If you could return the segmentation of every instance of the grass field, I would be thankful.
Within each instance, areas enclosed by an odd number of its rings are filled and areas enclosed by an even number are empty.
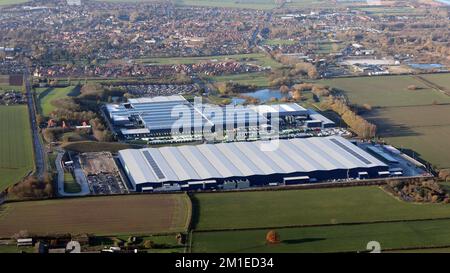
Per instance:
[[[246,73],[234,75],[220,76],[209,77],[209,80],[214,83],[226,82],[231,81],[241,84],[246,85],[254,85],[258,87],[266,87],[269,85],[268,78],[266,74],[267,73],[260,72],[262,73]]]
[[[65,173],[64,176],[64,191],[68,193],[77,193],[81,191],[81,187],[76,181],[71,173]]]
[[[388,143],[401,148],[407,149],[411,155],[417,156],[429,162],[439,168],[450,168],[450,155],[444,151],[450,149],[450,143],[445,136],[450,134],[450,97],[438,89],[450,89],[450,74],[446,74],[425,74],[418,77],[410,76],[391,76],[347,78],[324,80],[320,82],[342,90],[349,99],[350,103],[360,105],[367,103],[376,108],[369,112],[364,114],[366,118],[378,126],[378,136],[384,138]],[[408,90],[409,85],[416,85],[419,90]],[[419,77],[426,79],[431,82],[422,81]]]
[[[425,84],[411,76],[381,76],[377,77],[369,77],[347,78],[324,80],[319,82],[344,91],[345,94],[352,103],[361,105],[367,103],[374,107],[388,107],[401,106],[424,105],[430,105],[434,102],[441,103],[450,103],[450,97],[425,85]],[[408,90],[409,85],[414,85],[418,87],[418,90]]]
[[[288,226],[366,222],[385,220],[407,220],[450,217],[450,206],[446,205],[426,204],[419,205],[398,201],[377,187],[355,187],[351,188],[344,188],[309,190],[276,191],[262,192],[247,192],[204,194],[195,194],[193,201],[195,230],[215,230],[220,229],[272,227]]]
[[[44,116],[48,116],[51,112],[55,110],[56,106],[52,104],[53,101],[70,96],[76,96],[79,92],[79,88],[74,86],[71,86],[63,88],[37,88],[36,90],[38,102],[38,111],[44,115]]]
[[[450,154],[446,152],[450,147],[450,143],[445,136],[450,135],[450,105],[430,105],[428,106],[400,107],[392,107],[372,110],[369,114],[366,114],[366,119],[378,125],[378,135],[384,138],[391,144],[395,146],[413,151],[415,155],[429,162],[439,168],[446,168],[450,167]]]
[[[23,3],[30,2],[27,0],[0,0],[0,6],[5,5],[13,5]]]
[[[8,237],[23,229],[31,233],[40,234],[63,233],[92,233],[98,235],[141,234],[186,231],[189,223],[191,211],[189,197],[184,194],[166,194],[162,195],[145,195],[100,197],[24,202],[4,204],[0,208],[0,237]]]
[[[430,221],[403,222],[353,225],[349,226],[336,226],[297,228],[276,229],[280,236],[281,243],[274,245],[266,245],[265,240],[267,229],[244,231],[206,232],[195,232],[193,239],[193,252],[297,252],[332,252],[365,251],[368,241],[378,241],[383,249],[390,249],[450,246],[450,232],[448,228],[450,220],[432,220]]]
[[[3,127],[0,131],[0,190],[4,190],[8,186],[17,182],[24,176],[34,169],[33,157],[33,152],[32,141],[27,108],[26,106],[21,105],[19,106],[0,106],[0,123]]]
[[[421,77],[434,83],[441,87],[442,87],[450,91],[450,73],[446,73],[444,74],[431,74],[421,75]]]

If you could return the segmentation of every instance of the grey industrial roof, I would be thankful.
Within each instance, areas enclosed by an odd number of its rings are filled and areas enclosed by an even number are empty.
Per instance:
[[[296,103],[283,103],[285,104],[264,105],[258,105],[254,107],[256,112],[257,111],[262,114],[273,113],[280,113],[278,114],[283,115],[302,113],[307,113],[307,109],[301,106]]]
[[[335,124],[335,123],[321,114],[311,109],[308,109],[308,113],[311,119],[316,120],[322,121],[323,124]]]
[[[280,140],[278,148],[272,151],[264,151],[260,149],[261,141],[212,144],[192,145],[173,147],[151,148],[136,150],[131,149],[119,151],[119,154],[136,184],[153,182],[200,180],[233,177],[242,177],[256,175],[268,175],[278,173],[313,172],[311,171],[363,168],[368,168],[387,165],[377,159],[342,137],[332,136],[333,137]]]

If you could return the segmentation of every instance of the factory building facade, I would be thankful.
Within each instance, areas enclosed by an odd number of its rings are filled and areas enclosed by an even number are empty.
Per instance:
[[[390,169],[387,165],[354,144],[341,137],[334,136],[330,137],[282,140],[276,141],[275,149],[264,149],[268,142],[261,141],[212,144],[190,145],[170,147],[123,150],[119,152],[119,160],[130,182],[136,191],[183,190],[232,189],[239,189],[258,186],[281,185],[289,185],[333,180],[338,179],[352,179],[377,178],[382,177]]]

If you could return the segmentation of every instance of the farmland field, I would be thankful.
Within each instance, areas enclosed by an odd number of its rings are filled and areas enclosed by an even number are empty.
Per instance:
[[[445,168],[450,167],[450,154],[443,151],[450,149],[450,143],[447,137],[450,133],[450,105],[431,105],[427,106],[401,107],[392,107],[372,110],[370,113],[366,114],[366,119],[378,125],[378,135],[386,139],[388,143],[400,148],[408,149],[413,151],[415,155],[429,162],[439,168]]]
[[[39,104],[38,105],[38,111],[44,115],[44,116],[48,116],[56,107],[52,102],[58,99],[64,98],[78,93],[78,88],[73,86],[62,88],[40,88],[36,89],[37,96]]]
[[[367,103],[374,107],[387,107],[402,106],[425,105],[430,105],[434,102],[439,103],[450,103],[450,97],[440,92],[429,87],[420,81],[410,76],[379,76],[375,77],[369,77],[347,78],[324,80],[319,82],[344,91],[351,103],[361,105]],[[407,86],[414,85],[419,89],[415,90],[409,90]]]
[[[248,192],[201,194],[194,195],[193,204],[195,213],[193,217],[195,230],[215,230],[220,229],[272,227],[346,223],[413,219],[424,219],[450,217],[450,205],[424,204],[418,205],[399,201],[386,193],[378,187],[353,187],[351,188],[319,189],[315,190],[303,190]]]
[[[0,124],[2,124],[2,128],[0,131],[0,190],[4,190],[8,186],[17,182],[24,176],[34,169],[33,157],[33,152],[31,134],[28,116],[27,106],[19,105],[21,106],[0,106]]]
[[[186,231],[190,220],[191,206],[189,199],[186,194],[165,194],[163,195],[134,195],[124,196],[94,197],[60,200],[52,200],[14,203],[5,204],[0,207],[0,237],[8,237],[22,230],[37,234],[60,233],[92,233],[98,235],[115,234],[144,234]]]
[[[450,91],[450,73],[447,73],[443,74],[431,74],[421,75],[421,77],[432,82],[441,87],[445,88],[445,89]]]
[[[363,116],[378,126],[377,135],[384,139],[390,144],[404,149],[411,155],[419,157],[439,168],[450,168],[450,155],[444,151],[450,149],[450,143],[445,136],[450,134],[450,97],[437,89],[450,89],[450,74],[425,74],[417,77],[411,76],[393,76],[346,78],[318,81],[339,89],[349,98],[350,103],[360,105],[367,103],[376,108]],[[415,85],[418,90],[408,90],[409,85]],[[429,83],[420,79],[420,78],[426,79]]]
[[[428,221],[398,222],[390,223],[364,224],[345,226],[334,226],[276,229],[280,236],[281,243],[274,245],[267,245],[264,240],[268,229],[241,231],[203,232],[195,232],[193,239],[193,252],[295,252],[335,252],[362,251],[366,250],[367,243],[374,240],[378,241],[383,249],[415,248],[424,247],[441,247],[450,245],[450,232],[448,228],[450,220],[432,220]]]

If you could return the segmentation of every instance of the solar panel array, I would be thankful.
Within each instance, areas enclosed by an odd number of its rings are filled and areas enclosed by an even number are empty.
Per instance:
[[[356,152],[345,145],[337,140],[338,139],[330,139],[330,141],[337,145],[341,148],[348,152],[349,153],[360,160],[366,164],[371,164],[372,162],[368,160],[364,157],[357,153]]]
[[[153,158],[148,151],[144,151],[143,153],[147,161],[150,165],[153,170],[158,178],[160,179],[164,179],[165,177],[165,176],[162,171],[159,167],[155,160]]]

